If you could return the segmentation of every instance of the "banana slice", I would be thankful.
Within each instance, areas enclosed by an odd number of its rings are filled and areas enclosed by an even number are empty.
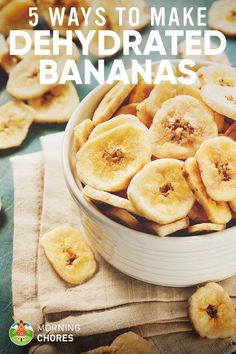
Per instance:
[[[231,36],[236,36],[236,5],[235,0],[220,0],[213,2],[208,14],[208,26],[214,29],[219,30],[225,34]]]
[[[214,111],[213,114],[214,112],[214,119],[218,129],[218,133],[223,133],[225,124],[225,120],[224,116]]]
[[[82,7],[87,11],[89,7],[89,1],[85,0],[37,0],[37,4],[39,8],[39,10],[42,16],[46,21],[49,27],[54,30],[58,30],[61,36],[65,37],[66,35],[66,31],[69,30],[75,31],[81,28],[81,25],[78,26],[74,23],[70,25],[72,26],[68,26],[68,22],[71,8],[74,7],[76,8],[76,12],[78,17],[78,21],[80,25],[83,21],[84,17],[82,13],[81,8]],[[50,19],[49,11],[49,7],[50,7],[55,11],[56,7],[60,9],[65,8],[65,14],[63,18],[63,24],[59,26],[58,20],[55,25],[56,26],[52,26]]]
[[[172,159],[160,159],[149,163],[139,172],[132,179],[127,191],[128,197],[137,211],[146,218],[159,224],[168,224],[183,218],[187,216],[192,207],[194,202],[194,198],[190,189],[182,174],[184,163],[178,160]]]
[[[199,224],[189,226],[187,230],[188,234],[193,234],[198,233],[196,234],[203,233],[208,233],[212,232],[221,231],[225,229],[227,225],[223,224],[205,223],[201,223]]]
[[[103,31],[110,30],[114,32],[119,36],[120,40],[120,46],[117,50],[117,52],[122,48],[123,44],[123,27],[119,25],[118,13],[115,9],[117,0],[111,2],[110,0],[95,0],[92,7],[92,10],[89,17],[88,25],[82,24],[81,29],[85,37],[87,37],[90,31],[95,31],[95,34],[89,45],[89,51],[91,55],[98,58],[103,58],[109,55],[101,55],[99,52],[99,44],[98,35],[99,31]],[[103,7],[106,11],[104,16],[106,20],[105,24],[103,26],[99,26],[96,24],[97,22],[96,8]],[[114,40],[110,37],[106,37],[104,45],[105,49],[109,49],[113,48],[114,44]]]
[[[200,80],[202,85],[216,85],[228,87],[236,87],[236,69],[232,67],[226,65],[220,64],[216,64],[214,65],[200,68],[197,72],[197,74]]]
[[[78,105],[79,103],[79,98],[76,90],[74,86],[70,81],[64,85],[58,85],[45,93],[40,97],[31,99],[27,102],[31,107],[35,109],[36,115],[34,121],[40,123],[58,123],[67,122]]]
[[[6,41],[5,40],[4,36],[0,33],[0,63],[2,62],[2,58],[8,53],[8,46]]]
[[[123,114],[128,114],[132,115],[137,116],[137,105],[139,104],[135,103],[130,103],[132,104],[123,105],[125,106],[120,107],[116,113],[113,115],[116,116]]]
[[[7,74],[11,74],[10,73],[14,67],[15,68],[17,64],[21,61],[21,58],[19,56],[11,55],[7,53],[7,54],[4,55],[1,60],[1,65],[3,69],[4,69]]]
[[[194,156],[201,143],[210,138],[218,136],[218,131],[213,112],[203,103],[191,96],[179,95],[164,102],[160,110],[156,114],[150,129],[152,137],[153,151],[154,156],[161,158],[170,158],[185,159],[189,157]]]
[[[31,125],[35,115],[35,111],[31,108],[20,101],[15,100],[6,103],[0,106],[0,149],[6,149],[19,146],[23,141],[26,137],[30,126]]]
[[[14,97],[24,100],[31,99],[36,97],[40,97],[52,88],[58,85],[58,83],[50,84],[40,84],[40,57],[29,54],[18,64],[11,70],[6,88],[7,88],[8,93]],[[59,77],[65,63],[65,57],[58,58],[58,71]]]
[[[230,209],[231,208],[235,214],[236,212],[236,199],[235,199],[229,202]]]
[[[10,38],[9,36],[6,40],[6,50],[0,61],[3,68],[6,72],[8,75],[12,69],[26,56],[29,55],[27,54],[33,55],[34,41],[34,30],[26,29],[24,29],[24,32],[26,32],[30,35],[31,39],[31,48],[26,55],[10,55],[9,52],[10,42]],[[17,37],[16,41],[16,45],[17,49],[19,49],[23,48],[25,44],[25,40],[21,37]]]
[[[80,353],[83,354],[151,354],[151,346],[149,342],[143,338],[136,334],[132,332],[127,332],[117,337],[110,346],[105,346],[92,350],[88,352]]]
[[[216,85],[205,85],[201,90],[201,94],[203,99],[207,104],[210,107],[217,112],[234,120],[236,120],[236,87],[223,87]]]
[[[91,120],[90,119],[86,119],[79,124],[75,126],[74,131],[74,142],[75,150],[78,151],[85,143],[88,139],[88,138],[94,127],[94,126]]]
[[[131,179],[144,165],[150,161],[151,157],[151,146],[149,132],[137,126],[129,124],[124,124],[108,131],[93,139],[89,139],[85,144],[78,152],[76,156],[77,162],[76,164],[78,176],[82,182],[100,190],[114,192],[126,189]]]
[[[0,9],[2,9],[8,2],[8,0],[0,0]]]
[[[201,101],[202,101],[202,96],[201,98],[200,91],[196,88],[191,86],[179,84],[172,84],[168,81],[163,81],[159,84],[155,86],[150,95],[147,99],[146,104],[146,109],[148,114],[152,117],[154,117],[156,113],[161,107],[163,103],[169,99],[179,95],[186,95],[191,96]]]
[[[29,0],[12,0],[1,9],[0,14],[0,32],[5,35],[8,35],[10,30],[15,30],[25,28],[31,28],[30,24],[29,23],[30,19],[29,14],[29,8],[34,6],[35,5],[33,1]]]
[[[129,212],[137,215],[137,211],[133,206],[131,202],[127,199],[107,192],[104,192],[88,186],[85,186],[82,191],[83,196],[98,203],[104,203],[118,208],[123,209]]]
[[[112,352],[112,353],[121,354],[150,354],[151,350],[150,343],[146,340],[133,332],[127,332],[117,337],[113,342],[111,346]]]
[[[135,85],[132,84],[128,85],[123,84],[121,81],[111,88],[111,89],[104,97],[98,106],[94,114],[93,119],[94,124],[97,125],[101,123],[110,119],[113,115],[119,108],[123,102],[130,93]]]
[[[189,158],[185,161],[184,170],[184,175],[195,197],[198,202],[203,208],[207,215],[207,216],[212,223],[224,224],[230,221],[232,217],[230,210],[226,202],[216,202],[215,200],[211,199],[206,190],[201,177],[199,168],[195,158]]]
[[[186,50],[186,40],[184,40],[178,44],[178,50],[181,58],[188,58],[193,60],[194,61],[209,61],[216,62],[227,65],[231,65],[227,56],[224,52],[218,55],[209,55],[205,54],[197,55],[187,55]],[[201,49],[203,54],[204,53],[205,43],[205,41],[203,37],[199,37],[195,39],[199,39],[200,43],[197,47],[195,44],[195,49]],[[214,49],[218,48],[218,47],[215,43],[211,41],[211,48]]]
[[[231,125],[229,127],[224,134],[226,136],[230,138],[235,141],[236,141],[236,122]]]
[[[143,80],[145,79],[140,78],[138,83],[134,88],[131,93],[129,97],[129,103],[140,103],[146,99],[147,98],[148,98],[155,85],[153,84],[148,84]]]
[[[64,226],[60,226],[42,236],[41,243],[48,259],[51,264],[60,277],[65,281],[74,285],[78,285],[83,283],[93,276],[96,270],[96,262],[92,251],[78,231],[72,227]]]
[[[196,201],[195,202],[193,206],[188,215],[190,219],[197,223],[205,223],[209,222],[209,219],[205,211],[201,205]]]
[[[107,216],[120,223],[123,225],[136,230],[139,231],[140,231],[144,228],[142,228],[142,224],[139,222],[137,218],[136,218],[126,210],[114,207],[107,210],[105,213]]]
[[[139,127],[142,128],[146,131],[146,127],[139,121],[137,117],[132,115],[126,114],[127,115],[122,114],[122,115],[117,116],[107,121],[96,126],[92,132],[89,138],[95,138],[100,135],[112,129],[125,124],[131,124]]]
[[[148,103],[148,99],[145,99],[145,100],[137,105],[137,116],[140,121],[146,126],[149,128],[151,126],[154,117],[147,112],[147,108],[146,106]]]
[[[188,310],[190,319],[196,332],[203,338],[216,339],[225,338],[230,337],[235,334],[236,330],[236,316],[234,306],[231,300],[225,290],[218,284],[211,282],[202,287],[198,288],[193,295],[189,298],[189,306]]]
[[[187,217],[184,218],[169,224],[165,225],[160,225],[156,223],[152,222],[145,223],[145,228],[151,232],[158,235],[158,236],[163,237],[173,234],[178,231],[186,229],[189,225],[189,218]]]
[[[212,139],[210,139],[202,144],[200,148],[196,153],[196,157],[200,170],[202,179],[208,193],[211,198],[217,201],[231,201],[236,198],[236,143],[231,139],[227,137],[222,136]]]

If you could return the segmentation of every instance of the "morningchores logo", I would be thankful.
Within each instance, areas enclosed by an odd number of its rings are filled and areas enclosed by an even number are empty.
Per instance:
[[[31,326],[28,322],[25,322],[23,320],[17,321],[12,324],[9,330],[9,337],[13,344],[20,346],[24,346],[28,344],[32,341],[34,334],[33,328]]]
[[[76,8],[72,7],[66,11],[64,7],[58,8],[48,8],[46,16],[51,28],[60,27],[66,23],[68,29],[63,32],[64,39],[60,37],[60,30],[34,30],[33,39],[27,31],[21,30],[10,30],[10,55],[22,56],[29,52],[40,58],[40,84],[47,84],[64,84],[69,81],[73,81],[77,84],[90,84],[94,78],[100,85],[106,81],[109,85],[118,80],[128,84],[137,84],[140,75],[147,84],[158,84],[162,81],[169,81],[173,84],[180,83],[190,85],[194,83],[197,78],[193,68],[197,64],[191,59],[181,59],[178,69],[181,74],[177,79],[170,61],[164,57],[178,55],[178,42],[185,40],[185,49],[186,55],[219,55],[226,49],[226,38],[219,30],[207,30],[207,7],[187,7],[181,8],[173,7],[168,13],[164,7],[151,7],[144,15],[137,6],[129,8],[110,6],[109,9],[94,6],[86,9],[81,6],[81,15],[83,19],[83,30],[78,29],[72,30],[69,29],[79,25]],[[142,66],[136,58],[131,61],[132,74],[128,75],[122,59],[113,59],[107,78],[105,71],[105,62],[103,58],[116,54],[120,50],[124,56],[129,56],[133,53],[137,56],[143,56],[147,58]],[[95,63],[86,57],[83,61],[85,76],[83,80],[75,61],[72,57],[73,50],[73,42],[74,38],[80,41],[82,55],[87,56],[92,51],[98,59]],[[29,24],[33,27],[37,26],[39,22],[38,7],[30,7],[29,12]],[[149,58],[152,53],[160,54],[163,58],[153,78],[152,62]],[[146,23],[152,27],[147,38],[138,31],[145,15],[147,19]],[[20,38],[23,44],[20,48],[16,46]],[[66,61],[60,54],[60,50],[64,50]],[[205,45],[199,47],[202,35]],[[216,39],[219,44],[212,45],[212,39]],[[164,28],[164,35],[159,29]]]
[[[78,324],[72,325],[74,324],[41,324],[43,325],[38,325],[38,333],[36,337],[37,341],[40,342],[73,342],[74,338],[74,335],[76,335],[76,333],[80,332],[80,325]]]

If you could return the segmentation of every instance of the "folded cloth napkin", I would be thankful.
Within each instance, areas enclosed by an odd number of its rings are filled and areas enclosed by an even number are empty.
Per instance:
[[[187,299],[195,288],[169,288],[142,283],[126,276],[117,271],[108,264],[96,253],[96,257],[99,264],[98,271],[95,276],[83,285],[71,287],[60,279],[50,265],[39,243],[40,235],[59,225],[67,224],[75,227],[83,232],[80,222],[78,208],[69,194],[63,176],[61,164],[61,147],[63,135],[61,133],[42,137],[43,155],[39,153],[12,159],[15,191],[15,218],[13,268],[13,299],[14,313],[17,318],[28,317],[37,332],[37,324],[79,324],[81,329],[77,335],[82,336],[108,332],[131,327],[137,332],[147,337],[159,334],[191,330],[187,318]],[[236,290],[235,277],[222,282],[231,296],[236,296]],[[19,278],[21,285],[19,289]]]

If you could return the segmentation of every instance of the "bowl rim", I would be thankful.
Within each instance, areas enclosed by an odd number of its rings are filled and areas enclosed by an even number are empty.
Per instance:
[[[90,102],[92,97],[109,85],[105,83],[101,85],[98,85],[88,94],[84,97],[75,110],[67,124],[64,132],[62,148],[62,162],[63,172],[66,184],[72,196],[80,206],[84,208],[87,212],[89,214],[99,222],[116,229],[119,231],[125,231],[130,233],[129,237],[136,238],[138,232],[138,237],[153,240],[151,241],[157,240],[159,242],[167,243],[169,242],[173,243],[174,240],[179,239],[187,243],[194,242],[206,242],[218,240],[231,233],[235,226],[229,228],[224,230],[215,232],[208,234],[202,234],[193,236],[189,235],[175,237],[171,236],[159,237],[156,235],[143,232],[132,229],[117,222],[108,217],[100,211],[88,201],[83,196],[74,178],[70,164],[70,148],[73,129],[76,124],[80,110]],[[217,65],[217,63],[202,60],[204,61],[195,61],[196,65],[207,66]],[[181,59],[171,59],[171,63],[178,64]],[[158,65],[160,61],[152,62],[152,65]],[[130,69],[126,70],[130,72]],[[109,84],[110,87],[113,86]]]

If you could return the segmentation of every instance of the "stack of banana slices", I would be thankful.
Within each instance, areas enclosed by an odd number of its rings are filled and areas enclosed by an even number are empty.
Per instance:
[[[97,107],[91,120],[87,119],[74,128],[74,144],[76,156],[77,174],[84,187],[82,191],[84,197],[93,202],[105,215],[122,224],[133,229],[158,235],[162,237],[175,234],[187,235],[202,234],[222,230],[234,224],[236,209],[236,144],[234,140],[236,133],[236,69],[222,64],[199,68],[197,73],[199,80],[199,87],[163,82],[157,85],[147,84],[140,79],[137,85],[125,85],[120,81],[109,90]]]
[[[9,54],[9,38],[6,39],[0,34],[0,65],[5,71],[9,75],[6,88],[9,94],[14,99],[0,106],[1,117],[0,120],[0,149],[8,149],[21,145],[27,135],[32,122],[43,123],[63,123],[68,121],[71,115],[79,103],[79,98],[76,90],[71,82],[64,84],[66,85],[50,84],[44,85],[40,84],[39,72],[40,66],[40,57],[33,54],[33,51],[29,51],[25,56],[14,56]],[[58,70],[62,70],[68,57],[63,47],[58,55],[52,58],[58,62]],[[73,47],[72,57],[75,61],[79,61],[79,51],[75,43]],[[18,37],[17,47],[25,46]],[[33,38],[33,30],[28,30],[29,35]],[[32,40],[32,49],[35,44]],[[52,41],[49,45],[52,46]]]

